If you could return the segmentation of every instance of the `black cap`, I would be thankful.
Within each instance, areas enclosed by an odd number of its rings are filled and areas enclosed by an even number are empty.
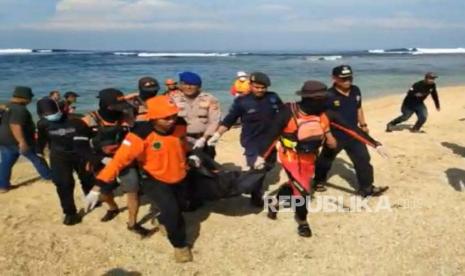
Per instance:
[[[249,79],[250,77],[250,82],[258,83],[267,86],[265,87],[269,87],[271,84],[270,78],[265,74],[261,72],[253,72],[252,74],[251,72]]]
[[[75,92],[71,91],[69,91],[64,94],[64,98],[67,98],[72,96],[73,97],[80,97],[80,95]]]
[[[100,91],[99,92],[98,98],[100,99],[100,105],[102,105],[108,107],[109,109],[122,111],[128,109],[132,107],[125,99],[124,97],[124,93],[117,89],[112,88],[108,88]]]
[[[48,97],[44,97],[38,101],[37,104],[37,110],[40,110],[40,115],[47,114],[54,114],[58,112],[59,110],[59,108],[56,102]]]
[[[18,86],[16,86],[14,91],[13,93],[13,97],[21,98],[26,99],[32,99],[34,96],[33,92],[32,94],[32,90],[30,87]]]
[[[335,77],[341,78],[345,78],[352,77],[353,72],[351,67],[348,65],[339,65],[341,66],[334,67],[332,71],[332,75]]]
[[[139,91],[150,92],[158,92],[160,88],[158,81],[154,78],[150,77],[141,77],[143,78],[139,79],[138,85]]]
[[[425,74],[425,78],[428,79],[434,79],[438,78],[438,75],[433,72],[428,72]]]
[[[295,93],[299,95],[304,98],[305,97],[321,97],[326,96],[327,88],[327,86],[323,83],[319,81],[311,80],[305,82],[300,90]]]

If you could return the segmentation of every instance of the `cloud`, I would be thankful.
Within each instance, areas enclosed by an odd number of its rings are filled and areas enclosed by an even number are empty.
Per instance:
[[[124,30],[179,30],[183,29],[196,30],[214,30],[227,28],[221,25],[221,21],[208,14],[202,13],[187,5],[178,5],[174,3],[163,0],[60,0],[57,5],[55,14],[46,21],[20,25],[21,28],[26,29],[53,31],[62,31],[66,30],[79,31],[101,31]]]
[[[18,28],[46,31],[117,31],[121,30],[192,31],[234,31],[243,30],[245,35],[252,25],[254,31],[290,33],[320,33],[324,32],[333,33],[349,30],[365,30],[369,29],[392,30],[412,30],[423,29],[430,30],[453,29],[465,29],[464,24],[446,21],[441,18],[436,19],[406,10],[386,11],[373,18],[372,13],[359,10],[360,14],[339,9],[334,10],[335,6],[341,5],[341,1],[331,0],[318,0],[312,3],[312,7],[307,3],[294,0],[284,3],[278,2],[262,1],[253,7],[250,3],[239,0],[232,2],[227,1],[204,3],[182,0],[147,0],[61,0],[57,3],[54,15],[39,22],[19,24]],[[322,9],[321,5],[332,5],[330,10]],[[358,4],[370,2],[367,0],[357,0]],[[375,4],[380,5],[383,0]],[[437,0],[428,0],[434,2]]]

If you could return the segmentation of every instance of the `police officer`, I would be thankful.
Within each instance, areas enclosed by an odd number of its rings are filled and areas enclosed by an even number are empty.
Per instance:
[[[212,94],[201,91],[202,81],[199,75],[195,73],[186,71],[179,75],[179,79],[180,83],[179,88],[181,90],[170,95],[180,110],[179,115],[181,117],[187,122],[187,134],[189,143],[193,145],[193,149],[201,149],[212,158],[214,158],[216,154],[214,146],[205,144],[208,138],[212,136],[219,125],[221,114],[220,106],[218,101]]]
[[[437,111],[440,111],[440,105],[435,82],[437,75],[431,72],[425,74],[424,80],[419,81],[412,85],[403,101],[401,109],[402,115],[387,124],[386,131],[389,132],[393,131],[394,126],[407,120],[415,113],[418,119],[414,126],[411,128],[411,132],[419,132],[424,123],[426,122],[428,114],[427,109],[423,101],[431,94]]]
[[[63,223],[66,225],[73,225],[81,222],[81,217],[77,214],[74,199],[74,189],[75,183],[73,174],[74,170],[78,175],[84,194],[88,193],[92,187],[94,179],[92,174],[86,171],[85,166],[85,153],[81,149],[86,148],[78,145],[84,140],[74,139],[78,136],[87,136],[88,127],[79,119],[75,118],[68,118],[67,114],[62,114],[56,102],[49,98],[42,98],[37,104],[43,112],[43,116],[37,124],[38,128],[38,145],[37,149],[38,153],[43,154],[45,146],[48,144],[50,149],[50,161],[52,180],[56,187],[64,215],[65,215]]]
[[[332,132],[337,140],[338,146],[335,150],[326,146],[325,145],[316,162],[315,183],[315,191],[325,191],[324,183],[333,161],[341,150],[345,150],[354,165],[359,185],[359,194],[364,197],[369,196],[377,196],[383,193],[389,187],[377,187],[373,186],[373,168],[370,162],[370,156],[366,145],[356,140],[340,130],[332,128]],[[334,85],[328,90],[328,108],[336,113],[345,120],[353,129],[358,127],[363,131],[368,133],[368,129],[364,114],[362,107],[362,99],[360,89],[356,86],[352,84],[353,80],[353,75],[352,68],[347,65],[340,65],[332,69],[332,74]]]
[[[241,144],[245,150],[246,161],[248,166],[253,169],[256,161],[260,153],[261,144],[268,131],[269,126],[274,123],[274,118],[281,108],[283,104],[279,96],[274,92],[266,91],[271,84],[269,77],[265,74],[261,72],[255,72],[250,75],[250,94],[240,97],[235,98],[229,112],[220,124],[220,127],[208,141],[208,145],[216,145],[220,137],[234,125],[236,121],[240,118],[242,123],[241,140]],[[263,193],[261,184],[252,194],[251,203],[256,206],[261,207],[263,203],[262,197]],[[276,159],[276,153],[269,155],[268,160],[271,165]]]

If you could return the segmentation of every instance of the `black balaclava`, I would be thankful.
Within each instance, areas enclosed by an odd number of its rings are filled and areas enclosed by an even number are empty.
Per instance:
[[[115,122],[119,120],[123,117],[123,113],[122,111],[110,110],[107,104],[100,101],[99,104],[99,108],[98,112],[101,117],[106,121],[113,122]]]
[[[139,96],[144,102],[153,97],[157,96],[158,91],[157,90],[153,91],[149,91],[141,90],[139,92]]]
[[[302,111],[309,115],[318,115],[322,113],[327,109],[326,102],[326,98],[322,97],[321,98],[317,98],[303,97],[299,103],[299,106]]]

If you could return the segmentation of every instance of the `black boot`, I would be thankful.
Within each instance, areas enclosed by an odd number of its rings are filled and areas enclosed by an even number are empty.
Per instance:
[[[63,224],[70,226],[80,223],[82,220],[81,216],[77,214],[66,214],[63,221]]]

